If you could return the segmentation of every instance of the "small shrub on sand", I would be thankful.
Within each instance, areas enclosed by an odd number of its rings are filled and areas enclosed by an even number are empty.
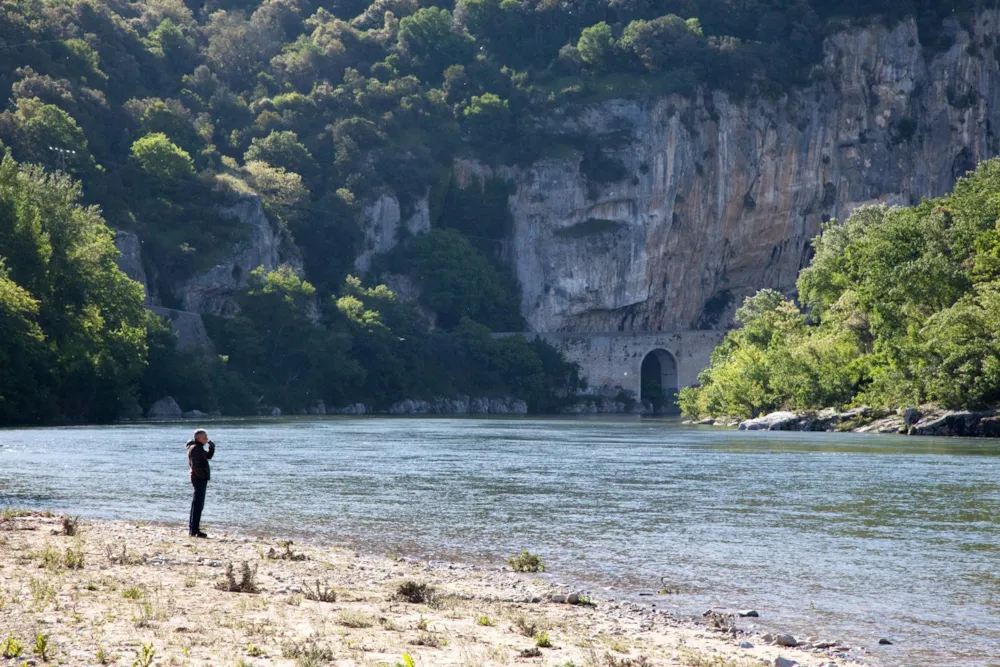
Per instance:
[[[477,625],[487,627],[494,627],[497,623],[487,615],[482,615],[477,618]]]
[[[524,550],[519,554],[511,555],[508,559],[509,566],[516,572],[544,572],[545,569],[543,560],[536,554],[532,554],[528,550]]]
[[[63,563],[63,555],[56,549],[50,545],[46,545],[44,550],[34,555],[39,561],[39,568],[43,568],[52,571],[58,571],[61,567]]]
[[[604,667],[649,667],[652,665],[645,656],[640,656],[636,658],[622,657],[616,657],[610,654],[606,654],[604,657]]]
[[[136,603],[136,613],[133,615],[132,620],[137,628],[146,628],[152,626],[157,617],[157,613],[152,603],[147,600],[143,600]]]
[[[156,652],[151,644],[144,644],[141,648],[136,650],[136,659],[132,662],[132,667],[153,667]]]
[[[265,651],[261,648],[251,643],[246,646],[247,654],[251,657],[263,657],[267,655]]]
[[[440,648],[447,645],[447,640],[435,634],[428,632],[422,632],[419,636],[409,641],[409,645],[422,646],[433,648]]]
[[[42,633],[38,633],[35,640],[35,644],[33,648],[33,652],[38,658],[44,662],[47,662],[49,658],[49,653],[51,648],[48,636]]]
[[[227,592],[233,592],[255,594],[260,592],[256,579],[257,571],[256,567],[251,568],[245,560],[241,567],[241,574],[239,582],[236,579],[232,563],[228,563],[226,568],[224,581],[218,583],[216,587],[220,590]]]
[[[273,560],[303,561],[307,560],[307,556],[302,553],[295,553],[292,551],[293,541],[279,540],[278,545],[281,551],[276,551],[272,546],[267,553],[267,558]]]
[[[144,563],[145,559],[141,556],[128,552],[127,544],[122,543],[120,553],[115,544],[106,544],[104,547],[104,552],[108,560],[111,564],[122,565],[139,565]]]
[[[63,535],[72,537],[77,535],[79,525],[79,521],[78,517],[63,516],[61,520],[62,534]]]
[[[320,643],[317,637],[313,637],[299,642],[286,642],[281,649],[284,657],[297,660],[299,665],[319,665],[325,663],[332,662],[335,658],[334,651],[329,647]]]
[[[57,593],[54,587],[49,584],[48,582],[31,577],[29,580],[29,590],[33,600],[38,607],[43,607],[49,602],[55,599]]]
[[[753,660],[742,660],[715,655],[707,656],[701,653],[697,653],[691,650],[685,649],[678,654],[679,663],[687,667],[762,667],[764,663]],[[607,667],[647,667],[651,665],[645,657],[641,657],[642,662],[619,663]]]
[[[410,580],[400,584],[397,588],[396,597],[407,602],[415,604],[428,603],[433,599],[436,590],[431,586],[425,583],[420,583]]]
[[[547,632],[539,632],[534,635],[534,639],[535,643],[538,648],[552,648],[553,645]]]
[[[318,579],[312,588],[307,583],[303,585],[303,594],[307,600],[330,603],[336,602],[337,598],[336,591],[326,583],[321,583]]]
[[[339,614],[337,622],[341,625],[350,628],[358,629],[371,627],[375,624],[375,620],[371,617],[360,612],[344,611]]]
[[[533,638],[539,631],[539,627],[536,621],[526,616],[522,615],[514,618],[514,630],[523,636]]]
[[[85,558],[83,551],[79,548],[77,549],[67,548],[65,552],[63,561],[66,569],[73,570],[83,569]]]
[[[98,648],[95,656],[95,660],[98,664],[105,665],[111,663],[111,658],[105,650],[102,645],[98,645]]]
[[[3,645],[2,657],[6,659],[11,659],[20,657],[23,653],[23,645],[15,638],[9,635]]]

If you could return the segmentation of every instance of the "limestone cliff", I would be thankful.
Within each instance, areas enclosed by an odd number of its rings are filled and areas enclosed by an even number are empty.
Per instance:
[[[202,314],[231,316],[239,312],[236,295],[246,286],[249,273],[260,265],[272,270],[283,264],[288,264],[301,271],[301,261],[298,249],[286,239],[285,235],[270,222],[259,199],[254,196],[245,196],[232,206],[220,213],[233,217],[248,227],[245,239],[231,251],[223,262],[207,270],[185,278],[170,288],[174,298],[182,304],[181,309],[164,308],[159,298],[153,293],[144,265],[140,238],[133,232],[121,229],[116,232],[115,243],[120,253],[118,264],[124,273],[142,285],[146,294],[145,305],[167,322],[177,337],[180,348],[196,348],[212,351],[213,345],[201,318]]]
[[[246,286],[250,273],[260,265],[271,271],[282,264],[287,264],[301,270],[301,260],[298,251],[269,220],[259,199],[255,196],[246,196],[221,213],[234,217],[248,228],[246,237],[223,262],[205,271],[189,277],[172,289],[180,300],[184,311],[232,317],[239,309],[234,297]]]
[[[535,331],[682,330],[705,326],[724,327],[741,298],[765,286],[792,293],[798,270],[809,260],[811,241],[825,219],[846,217],[853,208],[865,202],[911,203],[947,192],[957,178],[981,160],[999,153],[995,128],[1000,128],[1000,72],[993,44],[1000,44],[1000,12],[981,12],[967,31],[955,23],[945,26],[955,35],[952,49],[933,55],[922,49],[914,22],[852,29],[830,37],[825,44],[825,60],[812,85],[777,100],[735,100],[721,92],[704,92],[694,99],[676,96],[644,101],[610,101],[545,121],[553,132],[606,135],[626,129],[629,141],[604,153],[624,164],[626,177],[615,183],[589,183],[581,168],[581,155],[540,160],[529,167],[500,169],[517,187],[509,202],[514,219],[510,254],[523,289],[522,310]],[[477,163],[461,162],[455,167],[460,181],[491,171]]]
[[[427,196],[420,199],[415,204],[413,213],[403,222],[400,203],[397,198],[388,193],[383,193],[364,208],[361,217],[361,226],[365,236],[363,249],[355,261],[355,268],[363,272],[369,269],[374,256],[388,252],[397,244],[401,232],[416,234],[428,231],[430,227],[429,201]]]

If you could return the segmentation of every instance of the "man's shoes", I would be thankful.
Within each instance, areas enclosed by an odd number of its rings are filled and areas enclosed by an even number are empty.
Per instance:
[[[196,533],[194,537],[199,538],[208,538],[208,536],[206,533],[199,531],[200,532]]]

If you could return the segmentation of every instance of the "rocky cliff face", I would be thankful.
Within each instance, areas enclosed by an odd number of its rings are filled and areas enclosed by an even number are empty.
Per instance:
[[[608,134],[626,129],[630,141],[605,153],[621,161],[627,175],[619,182],[596,184],[581,172],[581,155],[542,160],[525,169],[503,168],[500,173],[517,184],[509,203],[515,220],[510,253],[523,289],[523,313],[534,331],[582,331],[683,330],[725,326],[742,298],[765,286],[792,293],[798,270],[808,261],[811,241],[825,219],[846,217],[856,206],[869,202],[908,204],[949,191],[956,179],[981,160],[998,154],[1000,75],[994,44],[1000,44],[1000,12],[982,12],[967,31],[953,23],[954,46],[945,53],[929,54],[922,49],[914,22],[850,30],[827,39],[823,70],[816,83],[778,100],[735,100],[720,92],[706,92],[694,100],[678,96],[646,101],[609,101],[548,122],[554,132]],[[456,166],[460,181],[489,173],[483,166],[463,161]]]
[[[301,271],[301,259],[297,249],[285,239],[284,235],[270,223],[259,199],[253,195],[242,199],[221,213],[234,217],[249,227],[247,237],[224,262],[189,278],[174,288],[175,295],[179,297],[184,311],[223,316],[231,316],[237,313],[239,308],[235,298],[239,291],[246,287],[250,273],[260,265],[271,271],[286,263]]]
[[[167,322],[177,337],[180,348],[197,348],[211,351],[213,346],[201,317],[202,314],[232,316],[238,312],[237,295],[246,285],[251,271],[262,265],[271,270],[286,263],[301,271],[301,260],[299,252],[267,218],[260,200],[249,195],[221,213],[235,217],[249,228],[246,238],[229,256],[224,262],[172,286],[171,290],[182,303],[182,309],[163,308],[161,301],[152,291],[144,266],[139,237],[132,232],[121,230],[116,231],[115,243],[120,253],[117,264],[127,276],[143,285],[146,294],[145,305]]]
[[[413,213],[403,222],[400,204],[397,198],[388,193],[384,193],[364,208],[361,218],[361,225],[365,234],[364,249],[355,261],[355,268],[363,272],[368,270],[375,255],[386,253],[395,247],[403,230],[411,235],[429,231],[430,225],[429,199],[425,196],[416,202]]]

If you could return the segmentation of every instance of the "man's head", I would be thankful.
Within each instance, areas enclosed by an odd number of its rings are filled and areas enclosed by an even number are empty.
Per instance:
[[[197,443],[201,444],[205,444],[208,439],[207,432],[203,429],[199,429],[194,432],[194,439]]]

